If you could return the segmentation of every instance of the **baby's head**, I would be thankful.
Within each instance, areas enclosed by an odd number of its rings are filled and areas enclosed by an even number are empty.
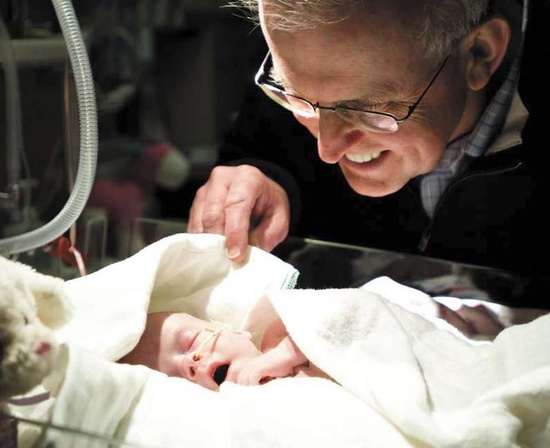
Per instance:
[[[243,366],[250,360],[260,355],[260,351],[254,344],[249,333],[237,331],[222,323],[203,320],[185,313],[169,312],[148,314],[146,328],[137,346],[118,362],[144,365],[172,376],[182,377],[212,390],[218,390],[221,383],[225,380],[235,382]]]

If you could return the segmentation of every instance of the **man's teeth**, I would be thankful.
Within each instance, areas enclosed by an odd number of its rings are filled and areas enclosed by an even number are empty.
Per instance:
[[[380,152],[376,152],[368,154],[346,154],[345,157],[349,160],[356,163],[362,163],[369,162],[372,160],[377,159],[380,155],[382,151],[378,151]]]

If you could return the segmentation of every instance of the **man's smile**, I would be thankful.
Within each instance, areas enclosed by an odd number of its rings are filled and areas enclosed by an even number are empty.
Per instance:
[[[366,153],[352,154],[354,153],[345,154],[346,159],[350,160],[351,162],[358,163],[362,163],[369,162],[378,158],[384,151],[378,151],[370,153]]]

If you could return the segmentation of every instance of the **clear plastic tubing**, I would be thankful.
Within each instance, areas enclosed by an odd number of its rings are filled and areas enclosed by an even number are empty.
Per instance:
[[[97,110],[94,86],[90,63],[82,34],[72,4],[69,0],[52,0],[67,48],[75,80],[76,91],[79,115],[80,137],[80,153],[77,173],[74,187],[63,209],[51,221],[39,228],[23,234],[8,238],[0,239],[0,254],[4,256],[29,251],[45,245],[63,235],[78,218],[82,212],[88,200],[94,181],[97,162],[98,135],[97,126]]]

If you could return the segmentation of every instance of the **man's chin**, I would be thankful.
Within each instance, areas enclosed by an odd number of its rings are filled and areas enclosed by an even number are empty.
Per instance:
[[[375,182],[360,180],[362,181],[350,181],[348,178],[348,183],[353,190],[358,194],[364,196],[376,198],[390,195],[401,189],[405,184],[393,182],[389,183],[381,182]]]

